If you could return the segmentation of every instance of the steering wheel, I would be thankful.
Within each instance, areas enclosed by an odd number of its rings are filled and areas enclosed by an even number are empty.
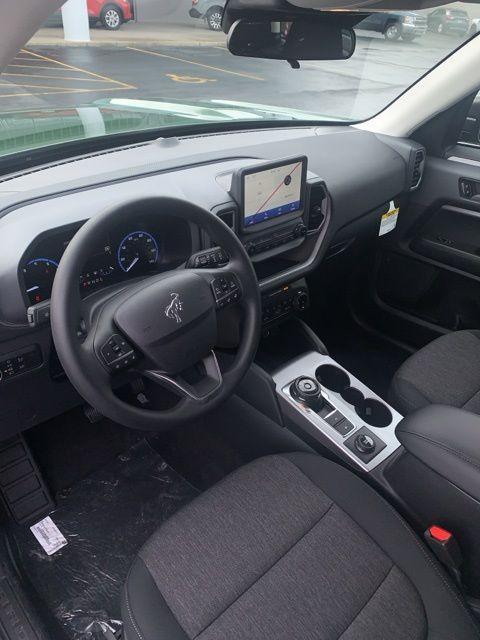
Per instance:
[[[87,221],[71,240],[59,264],[51,296],[51,323],[54,342],[61,363],[70,381],[84,399],[104,416],[131,428],[161,431],[200,416],[221,403],[233,392],[253,361],[260,336],[260,295],[255,270],[241,242],[226,224],[207,210],[183,200],[167,197],[149,197],[114,206]],[[214,269],[177,269],[103,290],[99,296],[92,295],[82,301],[79,284],[83,268],[99,238],[107,237],[118,224],[136,220],[144,211],[165,212],[203,228],[228,255],[228,264]],[[165,409],[151,408],[128,402],[115,392],[120,380],[129,376],[145,378],[172,391],[179,398],[176,404]],[[224,308],[237,305],[241,311],[240,339],[233,361],[226,371],[221,371],[215,351],[218,332],[225,317]]]

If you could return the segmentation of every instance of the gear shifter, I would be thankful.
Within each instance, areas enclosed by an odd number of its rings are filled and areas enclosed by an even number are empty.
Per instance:
[[[290,392],[293,398],[315,411],[318,411],[324,403],[324,400],[321,394],[321,386],[315,379],[305,376],[301,376],[292,383],[290,387]]]

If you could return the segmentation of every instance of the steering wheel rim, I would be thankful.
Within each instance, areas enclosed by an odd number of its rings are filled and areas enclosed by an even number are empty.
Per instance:
[[[61,363],[70,381],[82,397],[103,415],[128,427],[153,431],[162,431],[196,418],[216,407],[233,393],[254,359],[260,336],[261,322],[261,305],[259,287],[253,266],[240,240],[224,222],[208,211],[194,204],[177,198],[153,196],[114,205],[87,221],[72,238],[61,259],[54,282],[51,299],[51,324],[54,343]],[[233,363],[220,377],[220,385],[202,397],[192,398],[187,391],[173,408],[162,410],[150,410],[129,404],[115,395],[112,385],[114,374],[106,364],[98,349],[99,336],[106,335],[104,325],[110,327],[112,322],[121,338],[125,337],[124,329],[135,335],[135,340],[127,335],[127,345],[132,345],[142,361],[149,360],[151,354],[146,354],[143,346],[135,342],[141,333],[123,319],[134,314],[138,299],[151,308],[156,295],[160,296],[158,318],[152,324],[165,322],[165,288],[176,277],[174,290],[180,286],[195,298],[201,295],[206,312],[185,327],[185,333],[178,335],[180,329],[168,327],[167,340],[176,340],[176,346],[184,346],[189,332],[200,323],[208,323],[209,339],[212,339],[213,321],[208,304],[208,292],[202,280],[208,281],[216,320],[220,314],[218,301],[211,286],[214,279],[229,273],[239,286],[239,304],[243,313],[240,340]],[[83,306],[79,284],[81,274],[95,241],[108,235],[119,221],[134,220],[140,211],[163,211],[204,229],[227,253],[229,261],[225,267],[211,270],[174,270],[138,281],[125,283],[101,304],[89,320],[87,335],[80,337],[78,330],[83,320]],[[140,373],[172,389],[170,382],[177,378],[151,368],[141,369]],[[215,378],[215,362],[205,353],[206,380],[210,371]],[[155,346],[155,359],[162,361],[162,348]],[[181,274],[189,274],[182,279]],[[119,328],[119,318],[123,325]]]

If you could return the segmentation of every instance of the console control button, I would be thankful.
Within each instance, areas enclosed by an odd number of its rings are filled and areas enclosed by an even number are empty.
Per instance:
[[[375,443],[374,439],[370,436],[366,434],[359,434],[355,439],[355,446],[359,452],[368,454],[374,452],[375,448]]]
[[[349,420],[345,419],[342,420],[334,425],[332,425],[335,430],[339,434],[344,437],[348,435],[354,428],[354,425]]]
[[[357,431],[344,442],[345,446],[358,458],[363,462],[367,464],[381,452],[387,446],[377,435],[373,433],[366,427],[363,427]]]
[[[234,274],[226,274],[214,279],[211,284],[214,295],[217,308],[221,309],[238,302],[241,297],[241,290],[237,279]]]
[[[324,419],[330,414],[335,411],[335,408],[326,400],[324,400],[324,402],[322,406],[318,411],[318,415],[323,419]]]
[[[336,410],[335,411],[324,418],[324,419],[330,426],[334,427],[345,419],[344,415],[340,412],[340,411]]]
[[[102,358],[110,371],[118,371],[126,368],[135,362],[137,357],[131,345],[121,336],[117,334],[113,334],[104,344],[101,349]]]

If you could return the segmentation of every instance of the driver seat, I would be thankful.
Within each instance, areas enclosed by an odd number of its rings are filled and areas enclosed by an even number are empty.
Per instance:
[[[425,640],[469,640],[480,637],[479,630],[461,597],[440,566],[394,509],[368,485],[345,469],[314,454],[300,453],[261,458],[238,470],[168,519],[142,548],[134,562],[126,582],[122,606],[126,640]]]

